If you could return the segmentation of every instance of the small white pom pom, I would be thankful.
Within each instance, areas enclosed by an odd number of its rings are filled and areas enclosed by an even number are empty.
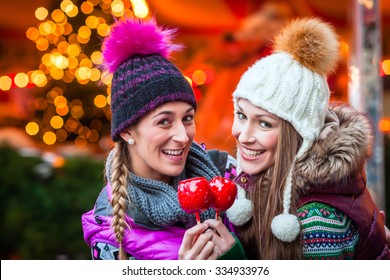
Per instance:
[[[253,214],[253,209],[252,204],[250,200],[246,199],[245,190],[241,187],[237,185],[237,197],[233,204],[226,212],[226,214],[228,218],[231,223],[237,226],[241,226],[243,225],[251,219]]]
[[[297,217],[291,214],[281,214],[277,216],[272,220],[271,227],[272,231],[275,236],[275,237],[284,242],[291,242],[295,240],[298,235],[300,231],[300,225]]]

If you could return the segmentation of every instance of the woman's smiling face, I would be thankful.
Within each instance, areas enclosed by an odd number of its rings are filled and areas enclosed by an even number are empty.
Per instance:
[[[235,138],[237,142],[237,146],[240,156],[240,166],[243,171],[251,175],[257,174],[271,167],[274,163],[275,153],[278,141],[279,133],[281,122],[280,118],[254,105],[245,99],[239,99],[237,103],[237,107],[232,128],[232,134]]]
[[[195,110],[190,104],[183,102],[169,102],[158,107],[150,112],[137,123],[125,131],[121,133],[121,137],[127,141],[130,137],[135,140],[135,144],[129,146],[132,170],[136,175],[146,178],[168,182],[172,177],[177,176],[183,171],[191,144],[195,135],[195,127],[194,118]]]

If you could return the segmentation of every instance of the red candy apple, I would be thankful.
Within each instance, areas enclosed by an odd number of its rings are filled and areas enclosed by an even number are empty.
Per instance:
[[[223,177],[217,176],[212,179],[209,184],[212,198],[211,207],[216,208],[216,219],[220,218],[219,217],[219,212],[222,210],[226,210],[232,206],[236,197],[237,193],[237,188],[234,182],[228,179]]]
[[[191,214],[195,213],[198,224],[200,220],[199,212],[206,210],[209,208],[211,202],[211,198],[209,184],[206,178],[202,177],[193,178],[180,181],[178,187],[178,199],[181,206],[184,211]]]

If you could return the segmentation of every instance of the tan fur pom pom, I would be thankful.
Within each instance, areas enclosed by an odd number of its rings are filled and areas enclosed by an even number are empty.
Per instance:
[[[275,51],[287,52],[296,60],[305,67],[321,75],[327,76],[335,70],[339,59],[339,46],[338,37],[332,27],[328,24],[317,18],[305,18],[292,21],[275,39]]]

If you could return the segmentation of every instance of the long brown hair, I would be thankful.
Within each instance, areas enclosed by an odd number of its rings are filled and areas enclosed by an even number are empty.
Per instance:
[[[249,198],[253,203],[254,211],[252,219],[246,224],[238,229],[239,235],[246,252],[249,259],[302,259],[302,243],[299,237],[291,243],[283,242],[277,239],[271,232],[271,222],[274,217],[283,212],[283,192],[285,183],[295,155],[296,155],[302,143],[302,138],[293,127],[290,123],[282,119],[274,161],[274,165],[256,176],[253,180],[253,184],[248,192]],[[296,212],[297,196],[297,191],[293,186],[292,190],[291,213]]]

